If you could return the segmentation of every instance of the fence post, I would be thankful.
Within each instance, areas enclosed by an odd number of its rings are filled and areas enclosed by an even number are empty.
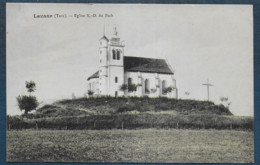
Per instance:
[[[121,127],[123,131],[124,128],[124,122],[122,120]]]
[[[177,122],[177,129],[179,129],[179,122]]]
[[[36,130],[38,130],[38,123],[36,121]]]
[[[8,126],[8,130],[11,130],[11,124],[9,122]]]
[[[94,122],[94,129],[96,126],[96,119]]]
[[[66,124],[65,129],[66,131],[68,129],[67,122],[66,120]]]
[[[232,131],[232,125],[231,123],[230,128]]]

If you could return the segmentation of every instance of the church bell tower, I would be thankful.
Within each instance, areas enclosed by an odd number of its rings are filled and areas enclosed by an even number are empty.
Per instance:
[[[109,39],[104,35],[99,41],[99,82],[99,95],[103,95],[120,96],[124,95],[124,91],[120,91],[120,87],[124,82],[124,46],[120,40],[117,29],[115,26],[114,29],[113,36]]]
[[[108,47],[108,94],[112,96],[120,96],[124,95],[124,91],[120,91],[120,87],[124,82],[124,46],[120,40],[120,37],[118,36],[118,32],[116,27],[114,27],[114,30],[112,38],[109,40]]]

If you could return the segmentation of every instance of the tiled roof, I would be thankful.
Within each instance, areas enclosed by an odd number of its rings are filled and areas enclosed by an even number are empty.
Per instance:
[[[164,59],[160,59],[146,58],[140,57],[124,56],[124,71],[141,72],[156,73],[169,74],[173,74],[173,73]],[[89,80],[93,78],[98,78],[99,76],[99,72],[97,71],[91,76],[87,79]]]
[[[95,78],[99,78],[99,71],[96,72],[87,79],[88,80]]]
[[[173,74],[173,73],[170,69],[168,65],[164,59],[157,59],[149,58],[137,57],[125,56],[124,59],[124,70],[126,71],[145,72],[156,73]]]

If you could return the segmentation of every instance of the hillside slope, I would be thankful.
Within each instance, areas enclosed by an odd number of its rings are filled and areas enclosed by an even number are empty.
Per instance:
[[[211,102],[192,100],[188,100],[161,98],[152,98],[142,97],[144,98],[131,97],[127,98],[123,97],[99,97],[95,98],[81,98],[69,100],[62,100],[49,105],[46,105],[40,108],[35,112],[27,115],[17,116],[7,116],[7,129],[59,129],[71,130],[76,129],[129,129],[152,128],[169,129],[167,128],[182,129],[228,129],[249,130],[253,130],[254,121],[252,117],[243,117],[233,116],[229,110],[222,105],[216,105]]]
[[[163,113],[166,112],[172,112],[176,114],[187,115],[195,114],[210,115],[233,115],[227,108],[222,105],[216,105],[212,102],[193,100],[183,100],[179,99],[159,98],[137,97],[97,97],[95,98],[82,98],[66,100],[62,100],[54,103],[50,105],[46,105],[37,110],[34,117],[50,117],[73,116],[79,116],[104,115],[108,115],[122,113],[129,113],[133,112],[136,113],[159,112]]]

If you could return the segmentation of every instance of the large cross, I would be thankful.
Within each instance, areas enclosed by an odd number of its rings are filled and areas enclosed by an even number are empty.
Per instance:
[[[209,80],[207,78],[207,83],[206,84],[202,84],[202,85],[206,85],[207,87],[207,92],[208,102],[209,100],[209,87],[212,86],[213,86],[213,84],[209,84]]]

